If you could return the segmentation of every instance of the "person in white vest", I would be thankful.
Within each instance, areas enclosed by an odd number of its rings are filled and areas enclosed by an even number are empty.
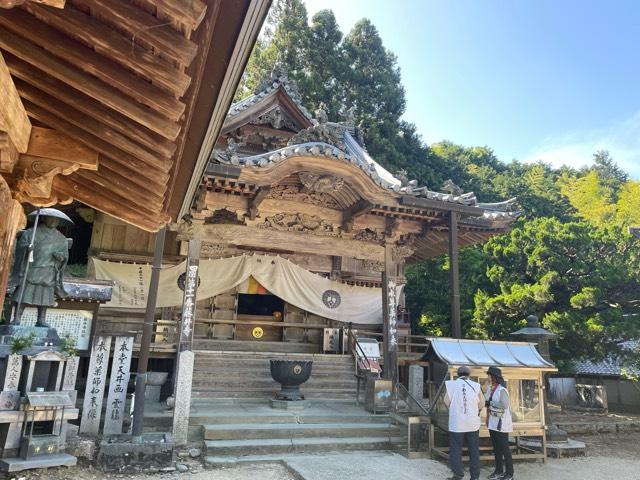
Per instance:
[[[449,408],[449,455],[450,467],[453,473],[449,480],[461,480],[464,476],[462,457],[463,444],[466,442],[469,453],[471,480],[478,480],[480,473],[479,446],[479,430],[481,423],[480,415],[484,402],[480,385],[476,382],[469,380],[470,370],[466,365],[458,368],[458,379],[446,381],[446,391],[444,399],[445,403]]]
[[[487,414],[486,424],[489,430],[494,452],[495,460],[495,467],[494,471],[488,478],[491,480],[513,480],[514,474],[512,456],[509,444],[509,435],[512,431],[512,415],[511,415],[509,394],[504,381],[501,370],[497,367],[491,366],[487,372],[490,381],[490,385],[485,395],[486,400]]]

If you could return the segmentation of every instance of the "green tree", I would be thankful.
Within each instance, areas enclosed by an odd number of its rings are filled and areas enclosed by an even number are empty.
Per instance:
[[[583,356],[603,356],[614,349],[619,341],[638,335],[640,325],[632,319],[640,313],[640,270],[638,260],[640,253],[638,241],[617,228],[598,228],[586,222],[563,223],[556,219],[541,218],[532,220],[504,235],[492,238],[483,248],[489,257],[488,276],[498,294],[481,291],[477,294],[471,332],[476,336],[488,338],[506,338],[510,332],[524,325],[524,318],[530,313],[539,314],[545,326],[559,335],[557,358],[567,360]]]

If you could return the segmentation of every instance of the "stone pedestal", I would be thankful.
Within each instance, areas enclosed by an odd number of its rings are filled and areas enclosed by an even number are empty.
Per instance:
[[[35,336],[32,346],[37,347],[60,346],[60,339],[56,329],[48,327],[42,327],[19,325],[0,325],[0,344],[10,345],[14,337],[27,337],[31,335]]]
[[[170,433],[147,433],[142,436],[141,441],[133,442],[131,436],[125,435],[112,436],[100,442],[97,464],[104,472],[133,473],[145,470],[160,470],[172,466],[174,442]]]

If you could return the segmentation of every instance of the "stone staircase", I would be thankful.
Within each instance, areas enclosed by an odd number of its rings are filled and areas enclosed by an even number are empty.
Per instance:
[[[352,355],[332,355],[297,353],[280,353],[196,350],[195,358],[192,399],[259,399],[270,400],[281,386],[271,378],[269,359],[296,359],[313,361],[311,379],[302,385],[301,390],[307,399],[318,399],[355,400],[357,386],[356,382],[354,361]]]
[[[373,415],[349,403],[338,403],[324,402],[299,412],[282,411],[265,406],[242,404],[244,412],[233,416],[230,411],[220,412],[215,417],[209,417],[212,423],[203,424],[201,430],[204,437],[204,451],[206,462],[213,465],[276,460],[299,454],[358,451],[400,450],[405,444],[405,440],[402,436],[403,430],[392,422],[388,415]]]

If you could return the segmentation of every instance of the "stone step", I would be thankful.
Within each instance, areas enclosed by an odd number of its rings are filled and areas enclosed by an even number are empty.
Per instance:
[[[194,365],[199,366],[215,368],[223,367],[227,368],[250,369],[261,369],[270,370],[270,362],[268,358],[261,358],[257,359],[249,358],[236,358],[224,359],[220,358],[212,359],[196,357]],[[345,362],[341,360],[332,361],[322,360],[313,360],[312,370],[321,369],[355,369],[354,361]],[[300,359],[298,360],[306,361],[306,359]]]
[[[251,378],[241,377],[242,379],[235,379],[228,376],[221,376],[215,379],[203,376],[193,379],[193,384],[194,388],[210,386],[236,386],[240,388],[255,386],[275,388],[280,390],[280,384],[269,378]],[[341,388],[356,388],[357,380],[351,377],[331,377],[325,377],[313,378],[309,380],[301,385],[301,390],[337,386]]]
[[[400,436],[399,426],[389,423],[363,423],[323,423],[317,424],[305,423],[282,423],[260,424],[251,423],[233,424],[218,424],[204,425],[204,440],[275,439],[308,438],[325,437],[338,438],[372,436],[376,437],[391,436]]]
[[[280,425],[287,424],[303,424],[307,425],[335,423],[381,423],[388,424],[392,422],[388,415],[373,415],[363,411],[362,414],[351,414],[347,415],[337,414],[326,415],[298,413],[294,414],[289,412],[275,413],[277,412],[265,414],[217,415],[205,412],[201,412],[195,411],[192,407],[189,422],[193,426],[242,424],[249,425],[259,424],[263,425],[270,424],[276,424]]]
[[[275,390],[242,390],[236,391],[221,389],[223,390],[205,391],[194,390],[192,393],[192,398],[197,399],[205,399],[209,398],[216,399],[234,399],[238,400],[253,399],[263,399],[267,400],[273,398]],[[341,391],[320,389],[316,391],[307,391],[303,392],[306,399],[339,400],[355,400],[355,391],[347,390],[339,390]]]
[[[366,450],[392,450],[405,441],[402,437],[376,436],[378,437],[353,437],[335,438],[325,437],[281,439],[228,440],[205,440],[205,452],[207,456],[242,456],[248,454],[252,455],[327,452]]]
[[[200,364],[196,363],[194,367],[194,375],[215,374],[221,375],[223,373],[236,372],[251,376],[267,376],[271,377],[269,366],[259,365],[250,365],[234,366],[227,364]],[[322,365],[316,366],[314,365],[311,371],[312,375],[343,374],[354,374],[354,366],[340,366]]]
[[[195,357],[207,357],[211,358],[215,357],[232,358],[264,358],[303,359],[307,359],[317,361],[327,360],[332,361],[349,361],[353,362],[353,357],[349,354],[342,355],[340,354],[302,353],[290,352],[292,353],[282,352],[276,352],[272,351],[268,352],[246,351],[215,351],[199,350],[194,348]]]
[[[308,353],[320,353],[322,346],[315,344],[291,342],[244,341],[230,340],[203,339],[201,340],[194,340],[194,349],[200,350],[227,351],[237,351],[242,352],[246,351],[259,352]]]
[[[288,453],[286,454],[271,454],[255,455],[233,456],[216,456],[210,455],[205,457],[205,462],[208,466],[215,467],[231,467],[241,465],[272,463],[282,462],[284,460],[295,459],[299,457],[308,458],[309,453]],[[353,450],[349,453],[364,455],[375,455],[369,450]],[[400,446],[394,445],[394,448],[388,449],[391,451],[399,451]]]

